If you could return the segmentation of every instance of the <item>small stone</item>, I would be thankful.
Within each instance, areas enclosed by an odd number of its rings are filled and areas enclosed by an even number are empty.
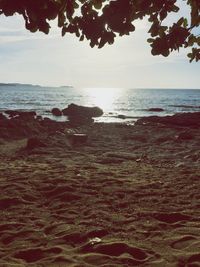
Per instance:
[[[88,138],[87,134],[83,134],[73,133],[75,134],[70,134],[68,135],[68,139],[70,140],[73,145],[79,144],[83,144],[87,142]]]
[[[92,246],[93,245],[103,242],[102,241],[100,238],[96,237],[91,239],[90,238],[89,242]]]
[[[122,119],[126,119],[126,116],[121,114],[117,116],[117,118]]]

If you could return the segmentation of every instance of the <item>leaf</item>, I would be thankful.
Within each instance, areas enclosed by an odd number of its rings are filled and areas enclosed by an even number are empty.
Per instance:
[[[167,12],[164,8],[160,13],[160,19],[161,21],[165,19],[167,16]]]
[[[102,1],[100,0],[93,0],[93,4],[96,10],[97,9],[101,9],[102,7]]]
[[[66,26],[65,25],[62,29],[62,36],[64,36],[66,34],[67,30]]]
[[[182,17],[178,20],[177,25],[180,26],[184,23],[184,18]]]
[[[186,28],[188,27],[188,22],[186,18],[184,18],[183,26]]]
[[[149,43],[151,43],[155,40],[152,38],[148,38],[147,41]]]
[[[62,27],[64,24],[66,19],[64,13],[59,13],[58,18],[58,27]]]
[[[81,35],[80,39],[78,40],[83,41],[84,39],[84,35]]]
[[[169,56],[169,50],[166,50],[162,52],[162,55],[165,57]]]
[[[180,9],[178,6],[174,5],[173,4],[172,11],[174,12],[178,12]]]
[[[98,48],[102,48],[106,43],[106,40],[103,38],[101,38]]]
[[[107,44],[112,44],[115,39],[115,33],[119,36],[128,35],[135,30],[133,23],[138,20],[147,17],[151,25],[149,32],[151,36],[147,41],[152,48],[152,54],[167,56],[172,50],[177,50],[181,47],[187,47],[196,48],[200,46],[200,40],[198,31],[200,24],[200,0],[183,0],[188,8],[187,13],[190,13],[191,18],[187,20],[187,18],[179,14],[185,14],[185,7],[180,6],[180,12],[177,14],[178,22],[173,24],[169,16],[173,12],[179,11],[177,6],[178,0],[43,0],[39,1],[23,0],[0,0],[0,14],[8,16],[12,16],[16,14],[23,16],[27,30],[34,32],[38,30],[48,34],[50,29],[49,20],[58,20],[58,27],[61,28],[62,37],[68,32],[76,36],[81,42],[85,39],[89,40],[91,46],[97,46],[100,48]],[[200,59],[200,54],[199,50],[192,50],[190,57],[191,61]],[[162,25],[166,19],[168,27]]]

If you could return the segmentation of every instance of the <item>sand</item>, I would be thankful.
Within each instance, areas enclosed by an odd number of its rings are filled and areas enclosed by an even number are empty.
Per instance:
[[[88,135],[88,139],[86,143],[74,145],[70,143],[65,130],[49,134],[43,132],[43,142],[47,146],[26,150],[27,136],[12,138],[1,138],[0,145],[0,267],[39,266],[66,266],[80,267],[89,266],[104,266],[108,267],[127,266],[200,266],[200,197],[199,193],[200,183],[200,128],[174,127],[158,124],[129,126],[121,124],[94,124],[89,126],[84,126],[74,129],[79,133],[84,133]]]

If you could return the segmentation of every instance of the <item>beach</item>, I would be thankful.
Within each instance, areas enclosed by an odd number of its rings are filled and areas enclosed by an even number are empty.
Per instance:
[[[141,119],[134,125],[128,125],[124,123],[100,123],[71,127],[68,122],[61,122],[23,117],[9,120],[0,116],[0,211],[1,215],[0,228],[0,266],[4,267],[39,266],[70,266],[77,267],[104,266],[108,267],[125,266],[200,266],[200,199],[199,195],[200,179],[200,123],[196,118],[200,117],[198,113],[194,120],[187,124],[183,114],[178,120],[164,119]],[[73,143],[68,134],[86,134],[87,140]],[[27,146],[27,141],[33,138],[32,146]]]

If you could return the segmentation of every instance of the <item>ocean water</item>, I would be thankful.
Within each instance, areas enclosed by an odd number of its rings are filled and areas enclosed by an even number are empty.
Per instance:
[[[80,105],[93,106],[100,106],[104,111],[104,115],[97,121],[112,122],[122,121],[116,116],[120,115],[124,115],[128,116],[127,120],[130,121],[140,117],[154,115],[162,116],[174,114],[178,112],[191,112],[200,111],[200,90],[188,89],[134,89],[102,88],[96,88],[84,89],[68,87],[57,87],[59,88],[22,85],[14,85],[12,86],[0,85],[0,111],[11,110],[34,110],[40,115],[56,119],[51,114],[51,109],[55,107],[62,109],[73,103]],[[161,108],[165,110],[162,112],[151,112],[147,110],[151,108]],[[59,118],[59,120],[67,120],[64,116],[63,118]]]

